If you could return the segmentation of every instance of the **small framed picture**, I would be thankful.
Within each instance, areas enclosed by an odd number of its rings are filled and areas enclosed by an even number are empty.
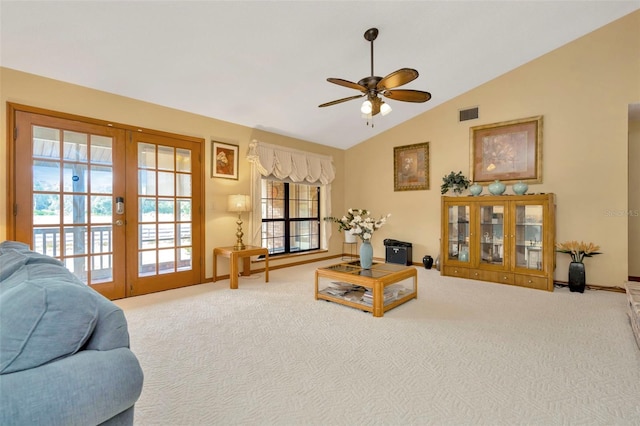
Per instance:
[[[239,146],[220,142],[212,141],[212,153],[211,176],[217,178],[238,179],[238,173],[239,161],[238,156],[239,150]]]
[[[421,190],[425,190],[429,189],[429,142],[410,145],[394,147],[394,191]]]

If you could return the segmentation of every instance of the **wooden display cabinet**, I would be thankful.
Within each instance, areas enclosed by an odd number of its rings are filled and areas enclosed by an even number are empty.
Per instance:
[[[441,256],[441,275],[489,281],[538,289],[553,291],[553,277],[555,266],[555,194],[541,194],[537,195],[442,197]]]

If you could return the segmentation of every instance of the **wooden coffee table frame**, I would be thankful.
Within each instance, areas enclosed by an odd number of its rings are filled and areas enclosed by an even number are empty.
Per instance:
[[[374,263],[370,270],[365,270],[361,268],[358,261],[347,262],[316,269],[315,274],[315,299],[325,300],[348,306],[372,313],[374,317],[382,317],[385,312],[417,297],[417,271],[415,267],[383,263]],[[333,279],[338,281],[361,286],[372,290],[373,296],[373,302],[372,306],[323,293],[319,289],[319,278]],[[413,291],[385,305],[384,300],[384,288],[389,285],[394,284],[413,277]]]

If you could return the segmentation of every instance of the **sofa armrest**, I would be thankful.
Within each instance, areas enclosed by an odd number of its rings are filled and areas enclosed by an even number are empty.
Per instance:
[[[98,316],[95,328],[86,343],[83,349],[90,350],[98,350],[102,351],[114,349],[122,347],[128,348],[130,343],[127,322],[123,310],[112,302],[96,292]]]
[[[126,347],[107,351],[82,351],[72,356],[34,368],[0,376],[0,424],[5,426],[32,425],[98,425],[133,406],[141,394],[143,381],[143,372],[135,355]]]

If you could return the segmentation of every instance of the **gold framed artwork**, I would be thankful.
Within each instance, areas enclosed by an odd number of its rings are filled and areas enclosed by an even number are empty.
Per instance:
[[[499,180],[505,183],[521,181],[531,183],[542,183],[542,134],[543,116],[536,116],[528,118],[472,127],[470,129],[470,158],[471,170],[470,177],[471,181],[479,183]]]
[[[429,142],[423,143],[394,147],[394,191],[421,190],[429,189]]]
[[[233,179],[238,179],[238,175],[239,159],[238,154],[239,150],[239,146],[220,142],[212,141],[212,152],[211,177]]]

